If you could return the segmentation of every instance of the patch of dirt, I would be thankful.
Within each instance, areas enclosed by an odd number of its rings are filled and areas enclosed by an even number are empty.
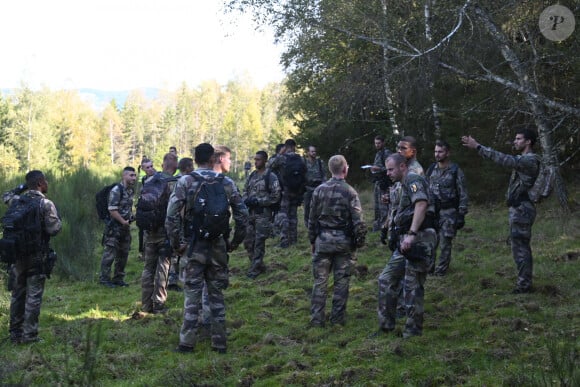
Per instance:
[[[541,286],[537,288],[537,292],[545,295],[553,297],[557,297],[562,295],[562,293],[558,287],[557,286],[548,284],[548,285]]]
[[[493,348],[488,351],[488,354],[492,357],[497,360],[502,360],[511,359],[512,355],[513,355],[512,351],[506,348]]]
[[[358,278],[363,279],[365,279],[369,273],[369,270],[367,265],[356,265],[354,269],[355,274]]]
[[[569,251],[554,259],[554,261],[558,262],[561,261],[565,262],[572,261],[577,261],[580,257],[580,252],[576,251]]]
[[[288,267],[286,264],[279,262],[272,262],[269,266],[270,269],[271,267],[271,270],[279,270],[288,271]]]

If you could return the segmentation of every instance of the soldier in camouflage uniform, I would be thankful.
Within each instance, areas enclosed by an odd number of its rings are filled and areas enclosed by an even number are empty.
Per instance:
[[[429,193],[427,181],[421,176],[409,171],[406,158],[399,154],[393,154],[387,160],[387,174],[394,182],[399,181],[401,185],[399,201],[396,207],[392,211],[393,216],[389,244],[393,253],[388,263],[378,278],[379,289],[378,304],[379,330],[385,332],[389,332],[395,329],[396,309],[401,281],[404,281],[404,297],[407,319],[402,337],[408,338],[422,334],[424,306],[424,284],[431,264],[437,237],[433,225],[429,221],[428,213],[433,210],[429,203]]]
[[[374,212],[373,231],[379,231],[387,221],[389,210],[389,202],[382,199],[384,195],[388,195],[390,185],[390,181],[386,175],[385,162],[387,158],[392,152],[385,148],[385,140],[383,136],[377,135],[374,139],[374,144],[376,151],[374,162],[371,168],[371,172],[373,177],[374,191],[373,189],[374,199]]]
[[[297,209],[302,204],[303,198],[303,191],[299,192],[292,192],[282,177],[282,198],[280,203],[279,218],[281,228],[280,237],[280,243],[278,247],[283,248],[287,248],[292,245],[297,243],[297,227],[298,223],[297,216]],[[271,170],[280,175],[284,176],[284,172],[287,167],[287,159],[292,155],[296,154],[296,142],[292,139],[286,140],[283,152],[271,165]],[[306,165],[302,161],[302,171],[303,177],[306,172]]]
[[[452,242],[457,230],[461,229],[465,223],[465,216],[468,211],[468,196],[464,173],[456,164],[450,161],[450,146],[445,140],[436,140],[434,153],[436,162],[429,167],[426,174],[429,183],[430,191],[439,215],[439,239],[440,249],[439,264],[432,269],[435,275],[444,276],[449,268],[451,257]]]
[[[142,311],[156,314],[163,313],[167,311],[165,304],[167,297],[167,289],[169,269],[171,262],[171,250],[168,242],[164,224],[161,224],[156,230],[144,230],[144,267],[141,278],[142,296]],[[171,179],[177,169],[177,156],[173,153],[167,153],[164,157],[162,167],[162,172],[160,172],[158,178],[165,179]],[[176,181],[169,181],[166,188],[171,192]]]
[[[480,144],[470,136],[462,136],[463,145],[472,149],[477,149],[480,156],[491,160],[504,167],[513,168],[506,196],[509,212],[510,235],[513,258],[518,271],[516,285],[512,293],[529,293],[532,287],[533,265],[532,253],[530,244],[532,227],[536,216],[535,204],[529,198],[528,191],[534,184],[540,170],[540,160],[533,152],[533,146],[537,138],[536,133],[530,129],[517,130],[513,145],[514,149],[522,154],[515,156],[507,155]]]
[[[167,289],[174,291],[181,292],[182,290],[178,283],[179,279],[179,254],[172,254],[170,267],[168,277],[168,284]],[[184,157],[179,160],[178,164],[178,168],[179,172],[177,176],[178,178],[191,172],[194,170],[193,159],[188,157]]]
[[[266,169],[271,170],[275,173],[278,179],[282,191],[282,184],[281,177],[279,171],[272,170],[272,165],[276,162],[277,158],[281,157],[281,156],[285,150],[284,148],[284,144],[278,144],[275,149],[275,154],[269,158],[266,165]],[[272,230],[269,237],[279,237],[281,233],[281,219],[279,208],[279,202],[277,207],[272,217],[273,220],[272,225]]]
[[[307,153],[304,159],[306,166],[306,185],[304,195],[304,223],[307,228],[308,226],[309,215],[310,209],[310,202],[314,189],[325,181],[328,175],[326,167],[321,159],[317,157],[317,151],[315,146],[311,145],[307,147]]]
[[[167,212],[166,229],[172,249],[178,253],[182,254],[180,262],[180,271],[184,280],[184,318],[180,333],[180,341],[176,351],[184,353],[192,352],[195,345],[200,324],[199,317],[204,283],[207,282],[211,315],[211,335],[212,349],[220,353],[226,353],[225,309],[223,291],[229,285],[228,264],[228,253],[236,249],[243,241],[246,231],[248,212],[234,183],[230,178],[224,177],[223,184],[233,215],[235,222],[234,236],[231,242],[221,237],[211,240],[196,238],[193,246],[181,243],[182,210],[189,211],[188,204],[188,195],[196,191],[199,183],[191,174],[181,177],[178,181],[170,198]],[[210,144],[204,143],[195,147],[195,161],[199,166],[193,173],[209,178],[219,176],[212,168],[212,157],[214,149]]]
[[[265,241],[270,235],[272,224],[271,225],[272,211],[270,206],[278,202],[281,194],[278,179],[274,173],[265,168],[268,157],[266,151],[258,151],[254,158],[255,166],[256,170],[250,174],[246,182],[243,196],[244,202],[249,211],[249,219],[244,246],[248,254],[251,266],[247,274],[249,278],[253,279],[266,270],[263,260],[265,253]]]
[[[312,249],[312,257],[314,282],[311,303],[311,326],[323,327],[325,323],[325,309],[329,276],[332,269],[334,277],[334,292],[330,317],[330,324],[346,325],[346,309],[349,291],[350,277],[354,259],[354,250],[363,246],[365,241],[366,227],[363,221],[362,209],[357,192],[344,180],[348,173],[348,167],[346,159],[341,155],[335,155],[330,158],[328,166],[332,174],[332,178],[316,188],[312,196],[311,211],[309,219],[308,234]]]
[[[109,194],[108,201],[108,208],[111,219],[107,223],[104,230],[103,243],[104,248],[101,263],[101,267],[100,284],[110,287],[125,287],[129,285],[124,281],[125,275],[125,269],[131,245],[131,239],[130,224],[133,218],[132,212],[134,192],[134,187],[137,177],[134,167],[125,167],[123,171],[121,183],[112,188]],[[111,269],[114,261],[116,263],[112,280],[111,278]]]
[[[13,280],[11,285],[10,318],[9,330],[11,341],[16,344],[23,343],[30,343],[38,341],[38,324],[43,293],[46,278],[50,275],[44,266],[45,261],[50,251],[49,244],[50,237],[55,236],[61,229],[61,221],[55,206],[51,200],[47,199],[45,195],[48,191],[48,183],[42,171],[35,170],[27,173],[26,180],[27,192],[23,194],[31,197],[40,198],[41,207],[40,212],[42,229],[42,249],[33,255],[19,257],[11,267]],[[14,195],[3,197],[8,202],[14,199]]]

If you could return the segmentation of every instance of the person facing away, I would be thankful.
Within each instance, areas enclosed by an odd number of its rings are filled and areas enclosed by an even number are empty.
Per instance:
[[[308,230],[308,236],[311,244],[314,281],[311,299],[311,310],[310,325],[316,327],[323,327],[326,321],[325,309],[329,276],[332,270],[334,282],[334,293],[332,299],[332,307],[329,320],[331,324],[346,325],[346,309],[349,292],[349,284],[354,262],[354,255],[355,249],[364,246],[366,231],[360,200],[356,191],[345,180],[348,174],[348,164],[343,155],[334,155],[329,159],[328,166],[333,177],[319,186],[313,192]]]
[[[436,162],[429,167],[426,173],[426,177],[429,183],[429,188],[437,211],[439,215],[439,228],[438,239],[440,248],[439,263],[431,269],[436,276],[445,276],[448,270],[451,260],[452,241],[456,234],[457,230],[461,229],[465,223],[465,216],[468,211],[468,195],[464,173],[459,166],[450,160],[451,151],[449,143],[444,140],[437,140],[435,144],[434,155]]]
[[[304,195],[304,222],[306,227],[308,227],[308,223],[310,208],[310,203],[313,191],[317,187],[326,180],[328,175],[326,166],[322,159],[317,156],[317,148],[313,145],[309,145],[307,148],[307,152],[304,158],[306,166],[306,183]]]
[[[513,258],[517,269],[517,277],[516,284],[512,292],[516,294],[521,293],[528,293],[532,290],[533,268],[533,258],[530,244],[533,224],[536,216],[536,209],[534,203],[529,199],[528,191],[534,184],[540,169],[540,158],[532,151],[538,135],[531,128],[517,129],[513,143],[513,149],[520,154],[515,156],[505,154],[488,147],[479,144],[476,139],[470,136],[464,136],[460,139],[465,147],[476,150],[481,157],[491,160],[503,167],[511,168],[512,172],[506,194],[506,199],[509,210],[509,219],[511,246]]]
[[[45,283],[48,273],[45,267],[44,263],[52,252],[49,246],[50,238],[56,235],[60,232],[62,224],[54,203],[45,196],[48,192],[48,182],[42,171],[34,170],[27,173],[25,177],[27,190],[22,196],[26,196],[30,198],[39,200],[40,206],[41,230],[41,247],[30,255],[17,257],[15,262],[11,267],[13,281],[11,281],[10,319],[9,326],[10,339],[14,344],[38,342],[38,324]]]
[[[226,345],[225,308],[223,292],[229,285],[228,266],[228,252],[234,251],[244,239],[246,230],[248,213],[237,187],[229,177],[225,176],[222,182],[235,223],[234,234],[231,241],[225,239],[229,230],[224,230],[225,235],[212,239],[205,239],[196,233],[195,238],[189,240],[190,244],[182,243],[182,226],[187,215],[182,216],[184,208],[186,214],[192,213],[192,208],[188,208],[192,203],[188,198],[188,193],[194,194],[201,185],[200,179],[210,182],[221,175],[213,170],[213,159],[214,149],[209,143],[201,143],[195,149],[195,161],[198,167],[192,174],[185,175],[178,180],[169,201],[165,226],[173,250],[181,255],[180,268],[184,281],[184,315],[179,337],[179,344],[175,351],[183,353],[193,352],[201,323],[199,317],[204,283],[207,283],[211,313],[211,348],[220,353],[226,353]]]
[[[125,287],[129,285],[124,281],[125,277],[125,270],[131,245],[131,239],[130,224],[133,218],[132,208],[133,208],[134,187],[137,177],[134,167],[127,166],[123,169],[121,182],[113,187],[109,193],[108,200],[108,208],[110,219],[106,223],[103,238],[103,253],[101,261],[101,265],[100,284],[108,287]],[[115,264],[113,273],[111,278],[111,272],[113,264]]]
[[[374,145],[376,152],[373,164],[371,167],[371,171],[373,178],[374,218],[373,223],[373,231],[379,231],[385,223],[386,223],[389,211],[389,202],[386,200],[382,200],[383,195],[388,195],[390,184],[386,183],[389,179],[386,175],[385,163],[386,159],[392,152],[385,147],[385,138],[381,134],[374,137]]]
[[[270,236],[271,228],[272,211],[271,206],[279,201],[281,193],[280,185],[278,179],[274,173],[266,169],[266,165],[268,158],[268,154],[264,151],[258,151],[254,158],[255,169],[249,176],[245,184],[243,195],[244,202],[249,211],[248,225],[244,245],[250,261],[250,267],[247,273],[247,278],[254,279],[267,269],[264,263],[265,247],[265,241]]]
[[[141,297],[142,306],[141,307],[144,312],[156,314],[164,313],[168,310],[165,305],[167,298],[167,292],[169,268],[171,263],[171,253],[165,229],[164,222],[154,229],[144,231],[144,266],[141,278],[141,288],[142,292]],[[164,155],[162,166],[162,171],[157,174],[156,179],[168,179],[165,196],[167,199],[175,184],[175,179],[173,176],[177,169],[177,156],[171,152]],[[161,205],[167,206],[167,201],[161,203]]]
[[[140,165],[138,169],[138,174],[141,182],[137,196],[139,196],[141,190],[145,183],[151,179],[155,175],[156,171],[151,160],[147,156],[143,156]],[[143,260],[144,238],[144,230],[141,228],[139,228],[138,237],[138,244],[139,260]]]
[[[402,282],[405,309],[407,318],[403,335],[404,339],[422,334],[424,307],[424,286],[429,268],[432,264],[432,258],[437,238],[433,223],[429,222],[428,211],[433,209],[429,202],[429,188],[425,178],[409,170],[407,159],[400,154],[393,154],[386,159],[387,174],[395,182],[401,183],[399,200],[396,207],[392,209],[391,231],[389,246],[393,252],[389,261],[378,278],[379,289],[378,302],[379,332],[389,332],[394,330],[395,326],[397,302]]]
[[[301,204],[303,200],[303,186],[299,187],[296,191],[290,186],[288,181],[285,181],[286,172],[290,167],[290,158],[298,157],[302,165],[298,174],[304,177],[306,172],[306,166],[301,157],[297,156],[296,151],[296,142],[292,139],[286,140],[283,153],[271,164],[271,169],[282,176],[282,196],[279,213],[281,229],[280,234],[280,243],[278,247],[283,248],[287,248],[292,245],[297,243],[297,209]]]
[[[168,283],[167,290],[172,291],[180,292],[183,290],[179,285],[179,254],[172,254],[170,267],[168,277]],[[193,159],[189,157],[184,157],[179,160],[178,165],[178,172],[177,176],[178,178],[185,175],[190,173],[194,170]]]

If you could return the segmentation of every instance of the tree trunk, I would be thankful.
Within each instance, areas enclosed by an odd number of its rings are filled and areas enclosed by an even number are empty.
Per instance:
[[[388,55],[389,51],[386,47],[386,43],[385,45],[381,45],[382,49],[383,59],[383,77],[382,75],[383,84],[387,105],[387,109],[389,117],[389,121],[391,125],[392,132],[394,136],[403,135],[400,131],[396,118],[396,113],[394,107],[394,100],[389,80],[389,59]],[[387,21],[387,0],[382,0],[383,21],[386,23]]]
[[[531,77],[517,55],[515,51],[511,49],[510,43],[502,31],[494,23],[488,14],[478,6],[472,6],[477,19],[481,21],[487,31],[498,44],[500,48],[502,55],[509,65],[511,69],[516,76],[520,85],[523,89],[532,91],[532,93],[524,93],[524,98],[534,116],[534,120],[538,130],[538,134],[543,153],[542,160],[549,172],[554,178],[556,191],[561,206],[564,210],[568,208],[568,199],[565,184],[560,173],[557,149],[555,147],[543,103],[533,96],[539,94],[536,86],[530,81]]]

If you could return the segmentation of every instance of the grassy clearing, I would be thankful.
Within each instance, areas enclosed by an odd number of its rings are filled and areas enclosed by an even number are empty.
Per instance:
[[[281,250],[274,247],[277,241],[269,239],[266,260],[269,271],[252,282],[244,276],[250,262],[241,249],[231,255],[231,286],[226,290],[227,322],[229,332],[228,355],[212,353],[208,338],[202,338],[191,355],[173,354],[182,318],[182,295],[171,291],[168,302],[171,311],[165,316],[151,315],[133,317],[139,306],[141,265],[134,251],[130,257],[127,280],[132,286],[124,289],[108,289],[91,282],[68,282],[54,278],[47,283],[40,323],[40,332],[43,342],[27,346],[13,346],[8,339],[9,293],[0,291],[0,327],[4,339],[0,344],[0,380],[2,384],[43,385],[257,385],[580,385],[580,331],[580,220],[576,214],[564,215],[547,203],[540,206],[533,236],[535,292],[527,295],[510,295],[515,279],[515,270],[507,239],[507,209],[498,205],[473,208],[467,218],[468,225],[456,238],[451,271],[446,278],[429,277],[426,284],[426,305],[424,335],[410,340],[401,339],[403,319],[393,334],[373,337],[377,324],[376,308],[377,278],[389,256],[388,249],[381,245],[377,233],[368,234],[368,245],[359,252],[356,274],[352,279],[347,325],[307,330],[312,280],[309,249],[301,222],[299,226],[301,243],[293,249]],[[361,194],[368,224],[371,217],[370,193]],[[93,258],[97,264],[101,255],[98,250]]]

